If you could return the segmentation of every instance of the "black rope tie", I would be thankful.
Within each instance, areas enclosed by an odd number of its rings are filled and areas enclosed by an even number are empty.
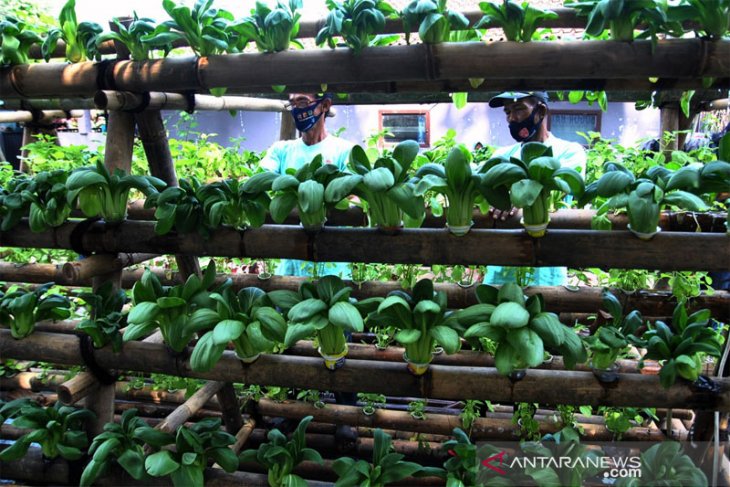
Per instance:
[[[181,94],[185,97],[187,107],[185,110],[188,114],[193,114],[195,110],[196,105],[195,98],[195,92],[193,91],[188,91]]]
[[[89,335],[81,335],[79,343],[81,356],[83,361],[87,368],[102,385],[110,385],[116,382],[119,376],[119,375],[113,375],[104,369],[96,362],[94,352],[93,341]]]
[[[151,100],[151,96],[149,92],[145,92],[141,94],[142,98],[142,102],[136,107],[132,109],[124,110],[131,113],[140,113],[146,110],[149,106]]]
[[[73,251],[81,255],[87,256],[93,253],[86,250],[83,243],[83,238],[92,226],[97,222],[101,221],[101,217],[94,217],[82,221],[76,225],[69,235],[70,246]]]
[[[117,61],[114,59],[106,59],[108,60],[103,60],[95,64],[97,69],[96,84],[98,90],[117,90],[117,89],[114,77],[114,67]]]

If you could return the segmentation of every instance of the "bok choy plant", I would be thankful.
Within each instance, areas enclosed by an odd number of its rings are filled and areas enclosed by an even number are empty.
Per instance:
[[[226,179],[201,186],[198,194],[202,203],[208,226],[214,230],[222,224],[228,225],[238,230],[242,230],[250,227],[257,228],[264,224],[267,211],[271,200],[267,193],[271,189],[271,185],[277,175],[269,172],[263,172],[254,175],[242,183],[237,179]]]
[[[11,287],[6,294],[0,291],[0,325],[10,328],[11,334],[15,339],[25,338],[33,332],[36,323],[43,320],[57,320],[69,318],[71,303],[67,298],[62,295],[47,293],[54,283],[47,283],[32,290]]]
[[[501,4],[493,2],[480,2],[479,6],[484,15],[480,21],[475,25],[477,29],[495,25],[501,27],[508,41],[515,41],[530,42],[541,21],[558,19],[558,15],[552,11],[540,9],[532,6],[526,1],[520,4],[513,0],[504,0]]]
[[[88,59],[99,60],[101,56],[97,49],[96,40],[98,35],[102,33],[102,28],[99,24],[92,22],[78,22],[75,10],[75,0],[68,0],[62,8],[58,18],[60,27],[49,30],[48,34],[41,47],[41,52],[44,59],[49,61],[56,48],[58,42],[61,38],[66,43],[66,59],[72,63],[82,62]]]
[[[42,38],[35,32],[27,27],[31,27],[23,20],[7,15],[0,22],[0,34],[2,41],[0,44],[0,65],[11,65],[28,64],[29,60],[29,51],[32,45],[39,44],[43,42]]]
[[[412,0],[401,12],[401,17],[403,21],[406,42],[409,43],[409,36],[416,28],[421,40],[428,44],[435,44],[449,41],[451,30],[467,29],[469,23],[468,19],[460,12],[446,9],[447,0]]]
[[[110,343],[115,353],[121,351],[122,345],[122,337],[120,330],[124,325],[125,321],[121,310],[126,300],[126,292],[120,288],[115,290],[111,281],[106,281],[95,293],[83,293],[79,296],[91,307],[90,313],[92,317],[81,321],[75,328],[91,337],[95,348],[101,348]]]
[[[325,23],[315,38],[315,42],[320,46],[326,42],[331,48],[335,48],[336,44],[335,38],[340,35],[345,43],[357,54],[364,48],[379,42],[375,36],[384,30],[386,17],[398,14],[387,2],[380,0],[326,0],[326,4],[329,10]]]
[[[302,6],[302,0],[292,0],[284,1],[278,0],[275,7],[271,9],[265,2],[257,1],[254,9],[251,10],[251,16],[247,17],[231,26],[230,29],[239,33],[242,41],[247,42],[253,39],[259,52],[266,52],[271,53],[287,50],[292,42],[301,49],[302,44],[295,39],[299,30],[299,20],[301,15],[298,11]]]

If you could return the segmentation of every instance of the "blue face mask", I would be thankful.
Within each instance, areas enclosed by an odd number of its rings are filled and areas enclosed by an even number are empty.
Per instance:
[[[321,104],[322,100],[320,99],[313,104],[305,108],[299,108],[295,107],[291,109],[291,114],[294,119],[295,125],[299,132],[305,132],[312,129],[314,126],[324,114],[323,110],[318,116],[314,114],[315,109]]]
[[[537,131],[544,118],[541,118],[538,122],[534,122],[534,118],[537,113],[538,106],[536,106],[527,118],[521,122],[513,122],[509,123],[509,128],[511,136],[518,142],[523,142],[533,137]]]

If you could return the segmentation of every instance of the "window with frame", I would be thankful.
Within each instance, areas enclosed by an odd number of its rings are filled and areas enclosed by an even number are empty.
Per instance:
[[[591,131],[596,132],[600,132],[601,124],[601,111],[558,110],[550,110],[548,120],[548,130],[557,137],[566,140],[576,142],[586,146],[586,139],[577,133],[582,132],[587,133]]]
[[[430,131],[430,119],[428,111],[420,110],[403,110],[393,111],[381,110],[379,113],[379,127],[380,131],[387,130],[393,135],[384,136],[384,140],[386,144],[396,144],[405,140],[414,140],[418,142],[421,147],[429,147],[430,143],[429,135]]]

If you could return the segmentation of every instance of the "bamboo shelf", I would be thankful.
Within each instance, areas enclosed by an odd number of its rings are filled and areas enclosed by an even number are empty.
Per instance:
[[[626,231],[549,230],[545,238],[533,239],[521,230],[474,230],[462,237],[451,236],[446,229],[406,229],[394,236],[369,228],[328,228],[314,235],[305,233],[300,227],[285,225],[269,225],[240,232],[230,229],[219,229],[206,241],[197,234],[157,236],[152,222],[126,221],[109,229],[99,222],[93,224],[80,239],[85,254],[130,252],[262,258],[291,258],[320,262],[357,262],[412,263],[525,266],[549,266],[560,265],[572,267],[643,268],[669,271],[683,270],[723,271],[730,268],[730,247],[727,235],[661,232],[648,242],[640,240]],[[69,222],[49,232],[32,233],[24,220],[12,232],[0,234],[0,246],[72,249],[70,235],[78,223]]]
[[[693,80],[700,89],[702,77],[730,78],[730,40],[711,42],[698,39],[659,40],[654,49],[649,41],[638,40],[631,43],[609,41],[545,42],[448,43],[435,45],[390,46],[369,48],[356,55],[347,48],[289,51],[271,54],[249,53],[193,58],[173,58],[140,62],[120,61],[108,66],[109,72],[100,73],[101,65],[92,63],[19,65],[0,70],[0,97],[10,99],[21,97],[89,97],[105,86],[99,86],[98,79],[112,79],[116,90],[136,92],[161,91],[189,91],[206,92],[213,87],[227,87],[233,92],[255,92],[262,87],[285,84],[291,92],[311,84],[311,72],[321,73],[320,83],[326,83],[333,91],[353,91],[344,87],[349,84],[363,84],[361,91],[370,91],[364,83],[386,83],[463,80],[471,78],[485,78],[493,81],[488,87],[494,90],[521,89],[517,80],[533,77],[535,73],[541,73],[541,85],[546,80],[580,80],[588,85],[593,80],[638,79],[657,78]]]
[[[232,352],[226,352],[213,369],[205,373],[191,371],[187,360],[170,356],[163,345],[140,342],[127,342],[120,353],[114,354],[109,347],[95,351],[95,358],[100,367],[191,377],[229,382],[295,387],[306,384],[309,388],[350,392],[377,392],[389,395],[453,399],[489,399],[496,402],[539,402],[543,404],[559,404],[649,407],[659,404],[668,408],[690,408],[702,410],[730,411],[730,379],[718,379],[719,394],[713,395],[693,391],[689,385],[678,383],[666,390],[660,386],[658,377],[635,374],[620,374],[620,379],[609,386],[602,385],[591,372],[530,370],[523,380],[513,383],[492,368],[432,365],[424,376],[414,378],[403,364],[372,361],[348,360],[345,366],[334,373],[326,369],[319,358],[272,355],[262,355],[253,365],[243,365]],[[12,339],[9,330],[0,330],[0,356],[28,361],[42,355],[47,362],[77,366],[83,363],[79,349],[79,338],[75,336],[38,332],[22,340]]]

